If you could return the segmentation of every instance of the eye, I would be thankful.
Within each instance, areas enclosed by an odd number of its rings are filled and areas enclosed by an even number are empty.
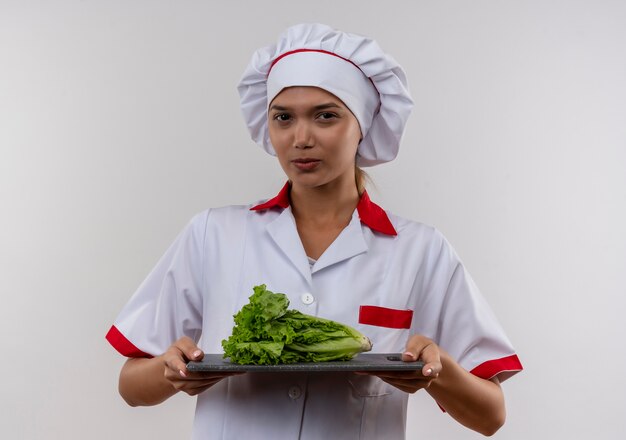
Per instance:
[[[291,116],[289,114],[285,113],[278,113],[273,116],[274,121],[275,120],[281,122],[286,122],[290,120],[291,118]]]
[[[329,112],[322,112],[316,117],[319,119],[325,121],[331,120],[336,118],[338,116],[333,113]]]

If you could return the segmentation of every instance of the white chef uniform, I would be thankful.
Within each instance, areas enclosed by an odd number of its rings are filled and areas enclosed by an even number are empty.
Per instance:
[[[230,335],[233,325],[233,315],[246,303],[254,285],[266,284],[268,289],[287,294],[292,307],[308,314],[339,321],[356,328],[373,340],[374,352],[402,352],[410,334],[422,334],[433,339],[466,369],[483,378],[497,376],[502,382],[522,368],[512,346],[453,249],[439,232],[431,227],[388,214],[363,195],[350,223],[311,268],[300,240],[289,204],[288,189],[287,184],[275,198],[256,206],[233,206],[208,210],[194,217],[166,253],[120,314],[106,337],[125,356],[154,356],[162,354],[173,342],[185,335],[197,341],[205,353],[222,353],[221,341]],[[374,377],[342,373],[286,374],[249,373],[226,379],[198,396],[193,439],[357,439],[404,438],[408,395]]]

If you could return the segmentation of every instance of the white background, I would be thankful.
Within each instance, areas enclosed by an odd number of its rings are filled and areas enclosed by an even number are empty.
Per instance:
[[[180,395],[155,408],[128,408],[117,394],[117,375],[123,361],[103,337],[125,302],[190,217],[209,206],[249,202],[274,195],[286,180],[276,162],[250,141],[239,111],[236,85],[254,49],[272,42],[285,27],[303,21],[319,21],[347,31],[372,36],[406,68],[416,105],[397,161],[372,169],[371,198],[392,212],[439,227],[455,246],[517,348],[526,370],[504,384],[509,416],[497,439],[626,439],[625,321],[626,215],[626,4],[622,1],[327,1],[296,2],[279,0],[238,2],[146,1],[0,1],[0,344],[0,436],[4,439],[74,439],[189,438],[194,400]],[[410,398],[408,438],[469,439],[481,437],[458,426],[422,392]]]

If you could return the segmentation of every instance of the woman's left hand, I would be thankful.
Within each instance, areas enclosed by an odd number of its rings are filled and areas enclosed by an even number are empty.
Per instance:
[[[421,389],[428,388],[432,382],[437,379],[442,369],[439,347],[432,340],[421,335],[415,335],[410,338],[402,355],[402,361],[409,362],[419,360],[423,361],[424,365],[421,370],[411,371],[392,371],[372,372],[367,374],[374,375],[393,386],[407,393],[414,393]]]

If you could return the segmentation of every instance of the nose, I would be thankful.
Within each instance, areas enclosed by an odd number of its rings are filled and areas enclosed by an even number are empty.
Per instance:
[[[294,131],[294,147],[302,149],[311,148],[314,144],[312,131],[310,126],[307,122],[303,121],[299,121],[295,124]]]

